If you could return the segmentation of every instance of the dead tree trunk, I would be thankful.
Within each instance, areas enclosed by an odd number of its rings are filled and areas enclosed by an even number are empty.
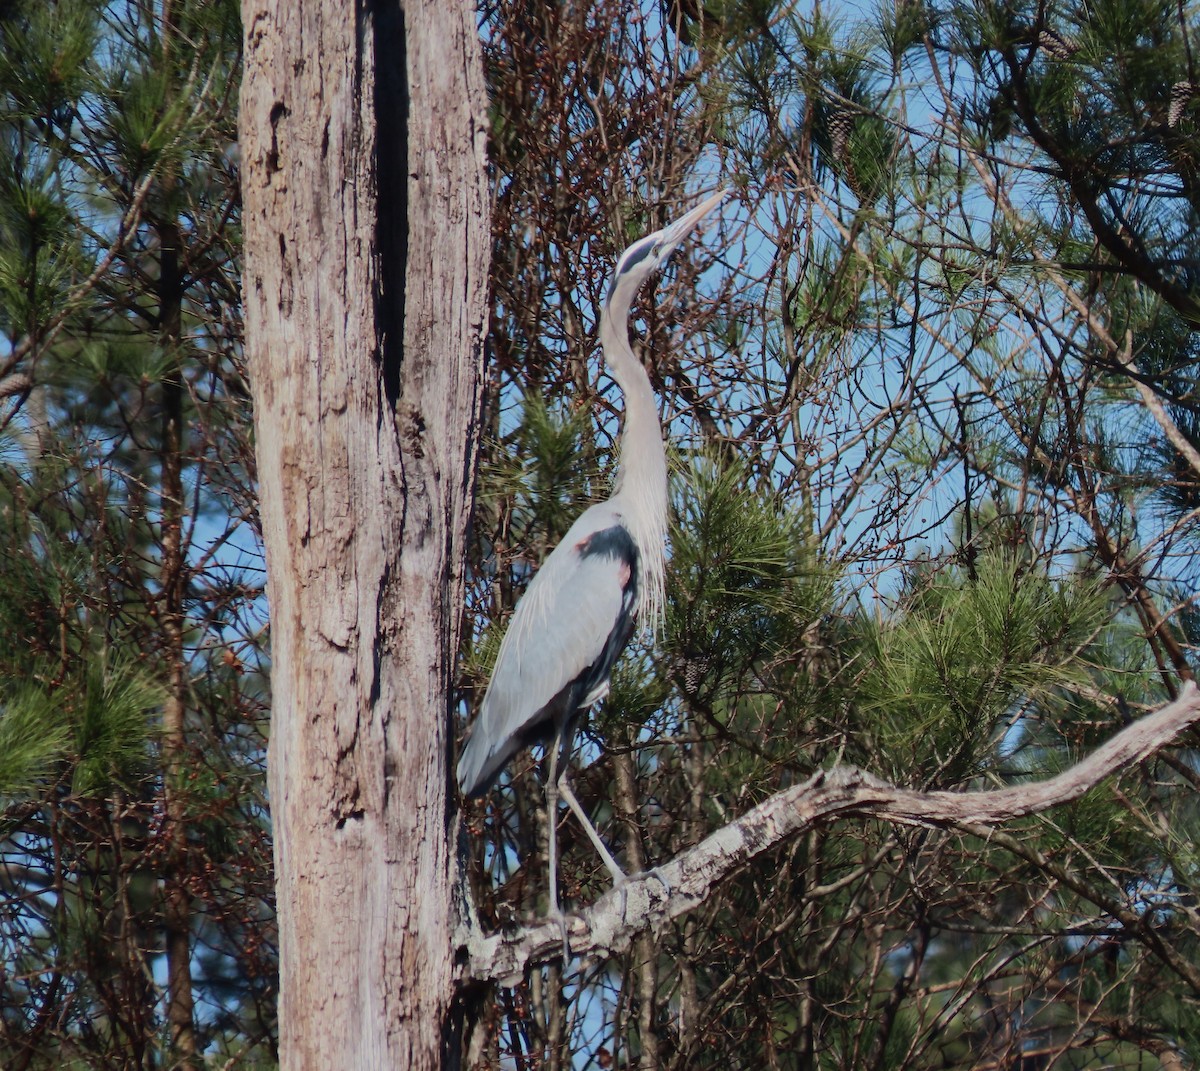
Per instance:
[[[438,1067],[453,1063],[450,862],[447,803],[450,681],[456,647],[484,330],[487,256],[484,89],[471,5],[443,0],[345,5],[322,0],[244,0],[245,68],[241,105],[245,239],[244,301],[254,394],[258,468],[271,620],[273,710],[269,764],[280,937],[280,1048],[283,1069]]]

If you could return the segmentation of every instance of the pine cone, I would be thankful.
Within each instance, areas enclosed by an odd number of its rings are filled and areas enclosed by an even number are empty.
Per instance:
[[[1200,92],[1200,83],[1189,81],[1178,81],[1172,87],[1170,97],[1170,104],[1168,114],[1168,126],[1173,128],[1179,123],[1187,106]]]
[[[831,158],[833,163],[843,174],[851,190],[857,195],[861,195],[860,187],[849,152],[849,141],[854,129],[854,115],[848,108],[832,103],[828,120],[828,127],[831,145]]]
[[[1036,47],[1044,51],[1054,58],[1062,61],[1071,60],[1081,47],[1073,39],[1065,37],[1054,30],[1047,28],[1042,28],[1035,43]]]

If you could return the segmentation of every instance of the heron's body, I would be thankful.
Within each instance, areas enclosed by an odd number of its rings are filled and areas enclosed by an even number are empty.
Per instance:
[[[710,198],[672,225],[635,242],[621,255],[609,286],[600,319],[600,340],[608,371],[625,396],[625,414],[620,443],[620,463],[611,498],[589,508],[575,522],[539,570],[517,606],[499,651],[489,686],[457,767],[459,787],[469,796],[485,792],[514,753],[531,743],[554,736],[548,794],[551,802],[551,892],[556,911],[554,804],[556,786],[574,810],[618,881],[623,877],[575,800],[565,779],[556,785],[553,769],[570,754],[576,717],[608,693],[610,672],[639,620],[654,625],[662,610],[668,497],[666,456],[656,400],[649,378],[628,345],[628,312],[638,289],[694,227],[724,196],[723,192]]]
[[[490,728],[486,736],[474,732],[458,766],[458,779],[463,792],[471,796],[485,791],[514,753],[553,734],[570,734],[573,717],[606,695],[611,668],[633,632],[639,601],[639,551],[624,522],[619,497],[590,507],[576,521],[535,576],[515,612],[501,646],[496,667],[477,722]]]

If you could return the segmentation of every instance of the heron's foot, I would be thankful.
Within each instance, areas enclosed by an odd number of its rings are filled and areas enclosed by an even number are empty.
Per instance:
[[[672,890],[670,885],[660,868],[656,866],[644,872],[642,876],[648,879],[652,878],[658,882],[662,887],[666,898],[670,898]]]

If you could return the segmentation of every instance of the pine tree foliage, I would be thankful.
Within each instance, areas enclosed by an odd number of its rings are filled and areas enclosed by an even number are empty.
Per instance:
[[[673,675],[686,704],[714,729],[754,740],[755,749],[770,747],[784,759],[795,752],[791,720],[778,718],[780,704],[812,684],[834,638],[821,630],[833,613],[836,576],[833,566],[820,560],[809,517],[752,479],[744,465],[728,459],[701,456],[679,471],[671,545],[669,604],[665,632],[655,658],[675,668]]]
[[[0,23],[0,517],[6,553],[0,596],[0,730],[4,811],[0,882],[7,909],[0,936],[6,970],[0,976],[0,1063],[9,1068],[197,1066],[208,1059],[270,1057],[274,1027],[269,852],[263,776],[262,580],[252,528],[254,496],[237,277],[236,97],[241,33],[236,5],[222,1],[153,5],[61,0],[4,5]]]
[[[1021,724],[1014,717],[1035,710],[1053,712],[1058,692],[1086,685],[1090,678],[1092,641],[1103,625],[1109,602],[1101,588],[1082,577],[1069,575],[1056,580],[1027,568],[1000,549],[982,553],[969,576],[960,568],[915,571],[897,609],[883,619],[861,618],[866,657],[863,671],[855,683],[858,713],[865,731],[876,737],[872,747],[891,764],[887,776],[901,782],[914,780],[926,787],[946,788],[981,774],[994,764],[1005,734]]]
[[[43,692],[33,686],[19,691],[15,689],[7,698],[0,725],[0,798],[9,801],[23,797],[34,788],[47,769],[66,752],[69,741],[68,726],[56,723],[56,719]]]

